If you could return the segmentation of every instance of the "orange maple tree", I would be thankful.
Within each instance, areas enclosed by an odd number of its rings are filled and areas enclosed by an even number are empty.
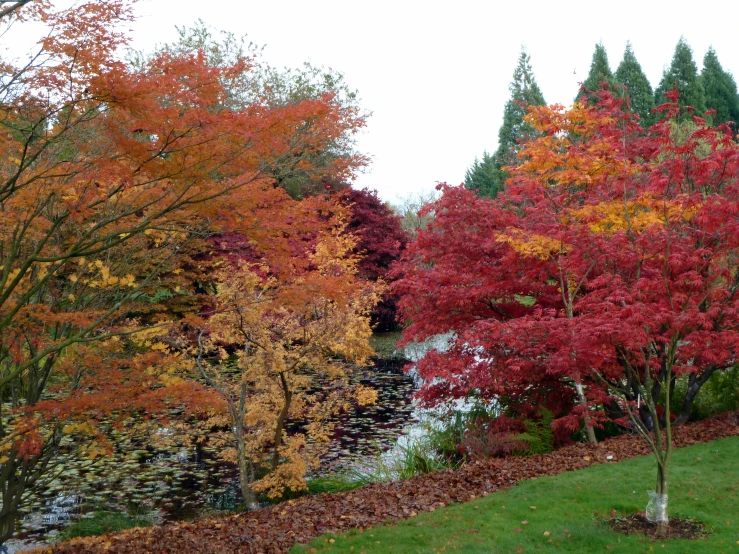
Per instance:
[[[163,278],[173,286],[170,294],[183,292],[183,259],[196,259],[204,238],[219,232],[237,232],[264,249],[285,248],[281,230],[305,225],[287,209],[291,200],[273,185],[272,170],[295,151],[317,152],[364,122],[342,107],[332,92],[277,105],[258,97],[237,106],[229,104],[229,87],[255,68],[251,59],[239,57],[228,64],[212,65],[202,51],[163,52],[134,68],[119,59],[117,50],[128,41],[123,28],[133,20],[131,0],[88,0],[62,10],[42,0],[12,3],[0,10],[0,23],[7,25],[38,21],[51,30],[39,39],[36,53],[23,65],[0,61],[0,142],[5,155],[0,165],[0,395],[0,486],[4,494],[0,517],[0,542],[12,535],[21,497],[49,471],[61,444],[73,444],[92,458],[110,447],[94,424],[105,412],[130,409],[159,409],[180,393],[198,394],[169,376],[180,357],[159,345],[173,315],[159,306],[157,294]],[[347,171],[344,158],[336,171]]]

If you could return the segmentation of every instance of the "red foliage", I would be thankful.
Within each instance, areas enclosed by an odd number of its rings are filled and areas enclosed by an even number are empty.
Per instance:
[[[501,415],[488,422],[478,421],[476,425],[465,432],[464,438],[461,446],[472,459],[495,457],[501,457],[528,450],[528,443],[516,436],[527,431],[526,426],[523,421]]]
[[[347,189],[339,195],[340,202],[351,209],[348,231],[356,233],[360,238],[355,251],[361,253],[363,257],[359,265],[359,275],[370,280],[387,279],[390,266],[400,256],[409,238],[401,226],[400,217],[393,212],[391,208],[378,197],[377,190],[359,189]]]
[[[598,418],[596,407],[616,401],[621,409],[637,404],[636,380],[658,401],[665,375],[690,375],[696,389],[709,374],[732,365],[739,354],[739,272],[736,268],[739,247],[739,148],[727,127],[712,128],[699,118],[684,115],[674,103],[662,107],[670,116],[645,132],[607,91],[597,107],[533,107],[527,121],[541,131],[542,136],[525,145],[505,192],[493,200],[479,198],[462,187],[442,186],[444,196],[428,208],[437,214],[406,250],[396,273],[400,278],[393,287],[407,326],[403,340],[417,340],[453,330],[457,337],[450,351],[429,353],[416,367],[426,383],[421,396],[429,402],[465,395],[502,396],[533,405],[544,403],[560,416],[558,424],[566,429],[576,429],[585,413]],[[577,399],[575,383],[586,384],[587,404],[563,414]]]
[[[359,275],[373,281],[380,279],[389,280],[390,267],[400,256],[408,240],[408,235],[402,228],[400,218],[392,209],[379,198],[376,191],[366,188],[361,190],[347,189],[339,195],[340,202],[351,209],[351,215],[347,230],[358,235],[360,239],[355,251],[363,256],[359,264]],[[373,311],[372,318],[377,330],[390,330],[396,327],[396,298],[389,294]]]

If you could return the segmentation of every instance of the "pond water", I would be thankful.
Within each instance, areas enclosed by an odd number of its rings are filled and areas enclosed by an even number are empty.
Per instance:
[[[61,462],[58,471],[42,491],[31,496],[24,502],[26,509],[20,522],[21,529],[17,539],[36,542],[52,540],[70,522],[105,507],[142,508],[153,513],[156,523],[200,517],[209,512],[234,508],[240,501],[237,467],[218,458],[217,452],[206,448],[163,447],[156,449],[139,437],[111,431],[116,450],[112,456],[97,459],[93,462]],[[375,405],[337,416],[333,440],[330,449],[322,459],[319,474],[326,474],[354,460],[370,458],[392,447],[416,417],[411,397],[414,390],[414,380],[402,372],[403,359],[378,360],[358,377],[360,382],[378,390],[378,400]],[[23,542],[8,543],[9,551],[17,551]],[[160,432],[166,435],[168,429],[162,428]]]

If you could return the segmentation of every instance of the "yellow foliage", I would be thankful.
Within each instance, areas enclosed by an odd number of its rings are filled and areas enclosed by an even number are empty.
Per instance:
[[[68,424],[63,427],[63,431],[65,434],[80,433],[93,434],[97,434],[97,430],[95,428],[90,422],[84,421],[85,422],[80,422]]]
[[[613,123],[613,118],[580,103],[575,103],[570,109],[560,105],[530,107],[524,121],[543,134],[537,140],[527,143],[518,154],[521,162],[517,167],[508,167],[514,174],[535,180],[545,186],[570,186],[587,187],[599,180],[612,176],[619,175],[623,176],[635,173],[638,169],[638,165],[624,158],[618,148],[614,148],[613,143],[605,138],[599,138],[598,129]]]
[[[365,406],[372,405],[376,403],[378,398],[378,394],[377,390],[370,387],[362,386],[358,386],[355,391],[355,397],[357,401],[360,406]]]
[[[243,263],[235,268],[224,268],[218,276],[217,299],[220,307],[209,319],[210,334],[200,338],[201,353],[207,353],[208,364],[200,357],[199,374],[227,403],[227,409],[220,417],[228,416],[228,426],[235,434],[215,433],[208,435],[211,443],[220,442],[225,458],[237,462],[243,474],[253,474],[255,469],[272,463],[275,447],[279,462],[266,476],[252,484],[254,490],[278,497],[285,489],[300,490],[305,488],[304,477],[309,467],[315,466],[331,435],[330,416],[348,408],[354,402],[364,405],[376,402],[377,392],[367,387],[349,386],[347,361],[364,364],[373,353],[369,343],[371,332],[369,314],[385,285],[365,282],[356,278],[356,259],[350,254],[356,243],[356,238],[332,232],[318,240],[311,258],[314,269],[295,277],[273,275],[267,265]],[[304,434],[288,433],[284,425],[288,418],[305,420]],[[229,357],[223,345],[230,345],[237,355]]]
[[[533,257],[543,260],[547,259],[554,254],[567,252],[570,248],[558,240],[541,235],[531,234],[527,234],[520,230],[516,229],[511,229],[506,234],[500,233],[496,239],[498,242],[505,243],[509,245],[517,252],[524,256]]]
[[[654,225],[665,225],[668,221],[678,219],[690,220],[697,211],[698,207],[685,208],[679,200],[667,201],[654,199],[648,196],[644,196],[635,200],[604,202],[594,205],[588,205],[578,209],[570,211],[568,216],[570,220],[586,222],[593,233],[600,233],[611,234],[621,231],[629,231],[640,233]]]

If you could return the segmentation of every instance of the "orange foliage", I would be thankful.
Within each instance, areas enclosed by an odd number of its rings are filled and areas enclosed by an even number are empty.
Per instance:
[[[332,414],[349,409],[353,401],[365,405],[376,401],[376,391],[349,383],[347,361],[362,365],[372,353],[368,340],[371,333],[369,314],[383,289],[382,283],[364,282],[357,277],[357,258],[351,255],[357,239],[344,233],[343,219],[335,216],[318,236],[308,252],[309,267],[298,268],[270,252],[257,262],[242,261],[219,271],[216,297],[217,311],[202,326],[198,340],[196,377],[205,382],[225,403],[223,410],[212,412],[214,418],[228,417],[227,430],[213,434],[208,438],[224,447],[223,457],[239,464],[243,499],[253,506],[260,491],[277,497],[287,489],[305,489],[304,477],[309,468],[317,466],[319,455],[329,441],[332,427],[326,421]],[[305,421],[304,431],[288,433],[286,426],[289,420]],[[256,479],[264,467],[268,469],[266,476]],[[292,265],[292,272],[284,271],[285,265]]]
[[[0,61],[4,78],[0,94],[0,147],[5,154],[0,164],[0,392],[5,402],[0,413],[0,453],[10,498],[0,510],[0,542],[12,534],[14,514],[26,486],[33,483],[64,437],[89,436],[85,454],[94,457],[107,448],[93,423],[105,413],[135,409],[155,411],[181,401],[219,403],[176,373],[188,364],[164,342],[173,320],[203,306],[193,293],[198,280],[182,273],[201,270],[205,236],[224,232],[238,232],[258,250],[276,253],[269,267],[276,276],[302,270],[319,261],[305,257],[305,244],[283,240],[285,236],[314,236],[333,209],[324,199],[300,205],[272,185],[271,170],[295,152],[316,152],[364,123],[353,111],[342,109],[332,93],[276,106],[258,98],[238,107],[228,102],[230,84],[252,71],[254,62],[245,58],[215,68],[201,52],[178,55],[162,52],[137,69],[120,62],[117,49],[127,43],[124,27],[132,20],[132,0],[87,0],[59,10],[46,1],[20,3],[12,10],[0,10],[0,24],[41,21],[52,30],[38,41],[43,53],[21,68]],[[362,158],[342,159],[320,171],[345,176]]]

